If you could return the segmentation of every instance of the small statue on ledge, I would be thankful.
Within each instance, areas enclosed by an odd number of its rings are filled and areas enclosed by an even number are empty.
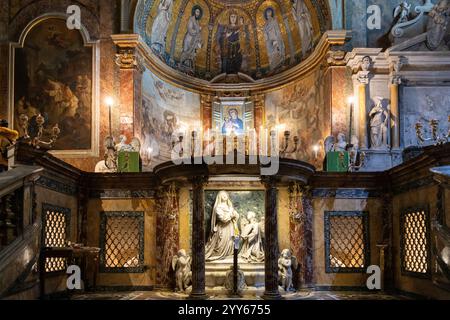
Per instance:
[[[191,263],[191,258],[189,257],[184,249],[179,250],[178,254],[172,258],[172,268],[175,272],[176,282],[176,291],[185,292],[190,286],[192,280]]]
[[[337,136],[337,143],[334,136],[330,136],[326,138],[324,143],[325,145],[325,149],[326,153],[331,152],[345,152],[349,146],[346,140],[346,137],[344,133],[339,133]]]
[[[114,145],[114,138],[108,136],[105,140],[105,149],[104,160],[97,163],[95,168],[95,172],[100,173],[114,173],[118,172],[118,158],[120,152],[133,152],[140,153],[141,146],[141,142],[137,137],[133,138],[130,144],[126,144],[127,138],[125,135],[121,135],[119,144]]]
[[[292,255],[291,251],[288,249],[282,250],[281,256],[278,261],[279,277],[279,283],[282,288],[285,292],[294,292],[295,290],[293,284],[293,270],[296,270],[298,267],[298,261],[296,257]]]

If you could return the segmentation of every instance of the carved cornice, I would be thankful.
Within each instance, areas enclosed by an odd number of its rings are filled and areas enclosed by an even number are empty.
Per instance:
[[[144,62],[137,48],[137,44],[133,42],[122,42],[116,43],[113,37],[113,40],[117,47],[117,53],[115,56],[115,62],[121,69],[126,70],[134,69],[142,73],[145,69]]]
[[[362,84],[368,85],[370,81],[370,71],[361,71],[357,73],[357,80]]]
[[[208,81],[189,76],[168,66],[156,56],[138,34],[124,34],[112,35],[112,39],[118,48],[136,48],[143,60],[146,67],[159,78],[167,82],[183,89],[203,94],[210,93],[237,91],[262,92],[267,92],[282,88],[307,75],[317,68],[323,61],[332,46],[339,46],[344,44],[350,37],[350,33],[344,30],[338,31],[333,30],[325,32],[318,44],[313,54],[298,65],[277,75],[249,83],[212,83]],[[125,62],[131,63],[126,60]]]
[[[329,51],[327,54],[327,62],[329,66],[346,66],[346,63],[345,58],[346,52],[344,51]]]

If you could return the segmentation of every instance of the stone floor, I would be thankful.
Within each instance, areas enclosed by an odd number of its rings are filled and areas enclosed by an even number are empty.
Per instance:
[[[409,300],[412,298],[402,295],[390,295],[381,293],[359,292],[333,291],[301,291],[296,293],[290,294],[283,296],[287,300]],[[136,291],[134,292],[106,292],[72,295],[71,300],[184,300],[189,296],[170,292],[144,291]],[[214,300],[234,300],[226,295],[213,293],[209,295],[209,299]],[[260,295],[243,295],[242,300],[262,300]]]

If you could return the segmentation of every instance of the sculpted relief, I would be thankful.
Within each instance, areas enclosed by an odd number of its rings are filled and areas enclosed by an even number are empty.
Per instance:
[[[323,19],[328,13],[322,12],[327,5],[315,5],[309,0],[275,1],[263,1],[251,0],[241,4],[226,5],[222,0],[190,0],[186,1],[156,0],[146,2],[137,17],[144,29],[138,31],[156,55],[169,66],[189,75],[208,80],[212,80],[221,75],[230,75],[242,73],[254,79],[258,79],[278,73],[303,61],[312,51],[329,21]]]
[[[264,231],[264,197],[263,193],[257,191],[251,192],[242,192],[238,191],[234,192],[221,191],[219,192],[206,192],[207,208],[212,208],[210,219],[210,229],[208,241],[206,245],[206,262],[231,260],[233,256],[235,243],[234,238],[239,236],[241,240],[239,251],[239,259],[248,263],[259,263],[264,262],[264,249],[263,245]],[[250,211],[251,208],[257,212]]]

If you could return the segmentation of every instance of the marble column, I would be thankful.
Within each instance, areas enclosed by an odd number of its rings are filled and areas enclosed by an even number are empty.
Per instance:
[[[302,201],[304,210],[303,235],[304,254],[302,264],[303,268],[302,272],[304,281],[303,286],[308,288],[313,287],[314,276],[313,255],[313,217],[312,194],[312,190],[308,187],[304,187],[302,190]]]
[[[213,129],[212,118],[212,105],[214,97],[212,95],[204,94],[202,95],[201,96],[201,113],[203,128],[203,132],[207,132],[208,129]]]
[[[390,86],[391,111],[391,117],[393,121],[393,124],[391,128],[392,146],[393,149],[400,149],[400,136],[399,103],[399,86],[401,83],[401,77],[395,75],[391,77]]]
[[[265,121],[265,95],[263,94],[258,94],[253,96],[252,96],[254,107],[254,121],[255,125],[254,126],[258,134],[259,134],[260,128],[264,125]]]
[[[204,216],[204,186],[207,181],[207,177],[203,176],[199,176],[192,179],[191,181],[193,190],[192,193],[192,206],[193,210],[192,215],[192,291],[190,295],[190,299],[206,299],[207,297],[205,290],[205,239]]]
[[[178,194],[179,190],[175,184],[170,184],[172,185],[160,187],[157,193],[157,215],[156,228],[158,236],[156,240],[157,257],[156,276],[156,284],[157,288],[170,289],[174,289],[175,283],[171,270],[172,259],[177,253],[180,248],[179,243],[179,198]]]
[[[367,119],[368,115],[367,106],[367,87],[369,84],[369,71],[362,71],[357,74],[358,88],[359,113],[359,126],[358,128],[359,132],[360,148],[364,149],[368,148],[368,130]]]
[[[137,42],[127,38],[128,36],[132,37],[134,35],[117,35],[112,38],[118,48],[116,56],[116,63],[120,69],[119,77],[120,77],[119,107],[120,121],[120,133],[126,136],[129,142],[134,137],[141,137],[141,119],[140,119],[142,99],[142,76],[145,69],[142,59],[137,48]]]
[[[278,279],[278,261],[279,255],[278,232],[277,209],[277,185],[275,177],[267,176],[262,178],[266,189],[265,196],[265,242],[264,246],[265,252],[265,290],[263,298],[268,300],[281,299],[281,296],[279,292]]]

